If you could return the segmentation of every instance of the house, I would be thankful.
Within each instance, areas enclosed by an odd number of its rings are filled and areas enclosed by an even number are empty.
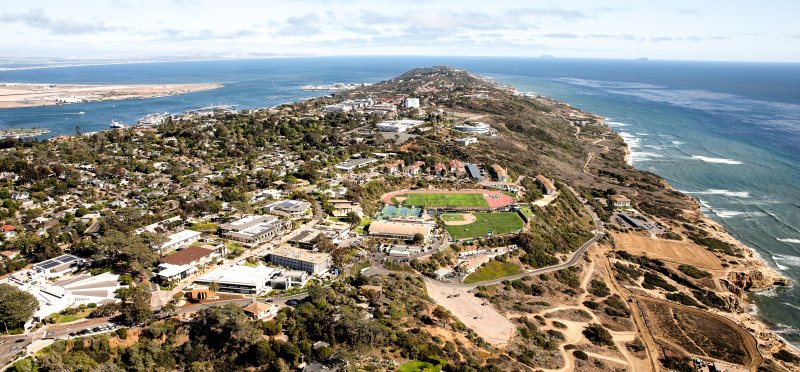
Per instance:
[[[363,217],[363,212],[361,207],[359,203],[348,200],[340,199],[331,199],[327,202],[333,207],[332,216],[337,217],[343,217],[347,216],[351,212],[356,214],[359,218]]]
[[[307,215],[311,206],[311,203],[305,201],[289,200],[282,200],[267,205],[265,208],[269,213],[290,218],[298,218]]]
[[[269,253],[269,258],[270,262],[276,265],[304,271],[312,275],[324,273],[332,266],[332,260],[329,253],[315,252],[293,247],[288,245],[284,245],[275,249]]]
[[[433,229],[433,226],[429,224],[412,222],[401,222],[380,220],[378,221],[374,221],[369,225],[368,234],[373,237],[389,239],[412,240],[416,234],[421,234],[426,242]]]
[[[508,182],[509,180],[506,170],[499,165],[497,164],[491,164],[490,168],[496,180],[500,182]]]
[[[254,320],[266,320],[270,319],[275,316],[278,312],[278,307],[272,304],[261,303],[255,301],[243,308],[244,312],[248,315]]]
[[[465,174],[465,168],[462,162],[461,162],[457,160],[450,160],[449,165],[449,172],[458,178],[462,178]]]
[[[177,249],[181,247],[187,246],[199,240],[202,233],[196,231],[190,230],[184,230],[168,235],[167,237],[167,241],[160,246],[160,252],[166,252],[171,251]]]
[[[537,175],[535,178],[537,184],[541,189],[544,195],[550,195],[554,194],[557,190],[552,182],[548,179],[542,175]]]
[[[258,295],[267,292],[272,289],[269,285],[270,281],[279,273],[279,269],[262,266],[255,267],[235,265],[231,265],[218,268],[194,280],[195,284],[206,286],[210,288],[214,285],[218,288],[216,292],[254,295]]]
[[[398,159],[384,165],[385,173],[392,175],[396,174],[397,173],[402,169],[405,164],[403,160],[402,159]]]
[[[625,196],[620,194],[616,194],[611,196],[610,196],[609,200],[610,199],[614,208],[630,208],[631,206],[631,200]]]
[[[272,239],[277,236],[282,234],[289,229],[291,225],[291,221],[284,221],[275,216],[269,215],[249,215],[233,222],[221,225],[220,228],[224,237],[244,244],[250,246],[254,246]]]
[[[447,170],[447,166],[443,163],[436,163],[434,166],[434,175],[438,177],[444,177]]]
[[[16,226],[15,226],[7,224],[5,225],[0,226],[0,231],[1,231],[4,238],[11,238],[15,236],[16,236]]]
[[[410,165],[406,168],[406,172],[410,175],[411,175],[415,176],[420,174],[421,170],[425,163],[422,161],[416,161]]]

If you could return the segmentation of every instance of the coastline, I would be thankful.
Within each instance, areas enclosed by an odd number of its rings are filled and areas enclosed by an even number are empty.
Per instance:
[[[5,82],[0,84],[0,109],[65,105],[80,103],[134,99],[142,99],[155,98],[178,95],[222,88],[224,84],[214,83],[190,84],[121,84],[99,85],[68,84],[26,83],[15,83]]]
[[[747,293],[763,293],[792,285],[791,280],[769,264],[755,249],[743,243],[737,239],[720,224],[712,219],[700,210],[700,205],[694,198],[673,188],[666,180],[659,176],[669,190],[676,192],[691,201],[693,209],[683,211],[684,216],[697,220],[699,225],[706,225],[714,232],[713,237],[730,244],[744,254],[743,263],[731,267],[724,276],[714,275],[715,282],[730,281],[739,288],[739,292],[735,293],[740,301],[744,310],[740,312],[725,312],[717,310],[711,311],[726,317],[737,323],[752,334],[758,342],[759,351],[769,356],[781,347],[788,347],[800,353],[800,347],[789,342],[776,332],[773,325],[778,326],[761,317],[756,304],[748,298]],[[640,171],[645,171],[635,166],[631,159],[629,146],[616,130],[605,124],[603,124],[621,140],[625,163]],[[736,277],[735,272],[743,274]]]

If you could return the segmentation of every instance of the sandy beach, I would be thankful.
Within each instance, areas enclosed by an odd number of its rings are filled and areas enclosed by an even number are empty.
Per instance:
[[[0,109],[26,107],[44,106],[116,100],[154,98],[203,91],[220,88],[222,84],[211,83],[205,84],[163,84],[141,85],[78,85],[46,84],[0,83]]]

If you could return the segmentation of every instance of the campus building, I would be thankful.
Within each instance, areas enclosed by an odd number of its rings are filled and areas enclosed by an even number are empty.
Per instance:
[[[429,224],[406,222],[401,222],[380,220],[378,221],[373,221],[369,226],[369,235],[373,237],[389,239],[412,240],[416,234],[421,234],[426,242],[434,227]]]
[[[297,218],[305,216],[308,212],[311,206],[311,203],[305,201],[291,200],[282,200],[270,204],[265,207],[269,213],[290,218]]]
[[[59,256],[37,263],[32,266],[31,271],[42,275],[47,279],[58,277],[73,273],[77,271],[86,264],[85,260],[76,256],[68,254]]]
[[[269,253],[269,258],[270,262],[276,265],[304,271],[312,275],[326,272],[332,265],[331,255],[327,253],[315,252],[293,247],[288,245],[284,245],[277,248]]]
[[[491,128],[488,124],[479,122],[472,124],[466,123],[454,126],[453,129],[457,131],[468,133],[482,134],[486,134],[490,132]]]
[[[162,244],[160,248],[161,252],[166,252],[174,250],[186,246],[199,240],[202,234],[199,232],[191,230],[185,230],[178,232],[174,233],[167,236],[167,241]]]
[[[254,267],[246,266],[233,265],[218,268],[193,281],[196,284],[210,287],[215,284],[218,287],[217,292],[256,295],[270,291],[271,288],[269,284],[273,277],[277,275],[279,271],[277,268],[272,268],[261,266]]]
[[[249,215],[233,222],[221,225],[220,228],[224,237],[244,244],[250,246],[254,246],[270,240],[288,230],[291,225],[291,221],[284,221],[275,216],[269,215]]]

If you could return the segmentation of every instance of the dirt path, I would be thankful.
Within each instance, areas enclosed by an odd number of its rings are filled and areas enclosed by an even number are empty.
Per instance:
[[[631,316],[645,346],[650,366],[652,371],[659,371],[658,352],[660,349],[649,329],[644,318],[643,311],[636,301],[635,306],[631,306]],[[622,297],[626,303],[631,303],[629,295],[616,280],[611,269],[608,258],[604,257],[602,263],[610,278],[609,282],[613,290]],[[598,254],[605,255],[605,251]]]
[[[593,158],[594,158],[595,154],[594,152],[589,152],[587,158],[587,159],[582,169],[584,174],[587,174],[588,176],[588,168],[589,164]]]

